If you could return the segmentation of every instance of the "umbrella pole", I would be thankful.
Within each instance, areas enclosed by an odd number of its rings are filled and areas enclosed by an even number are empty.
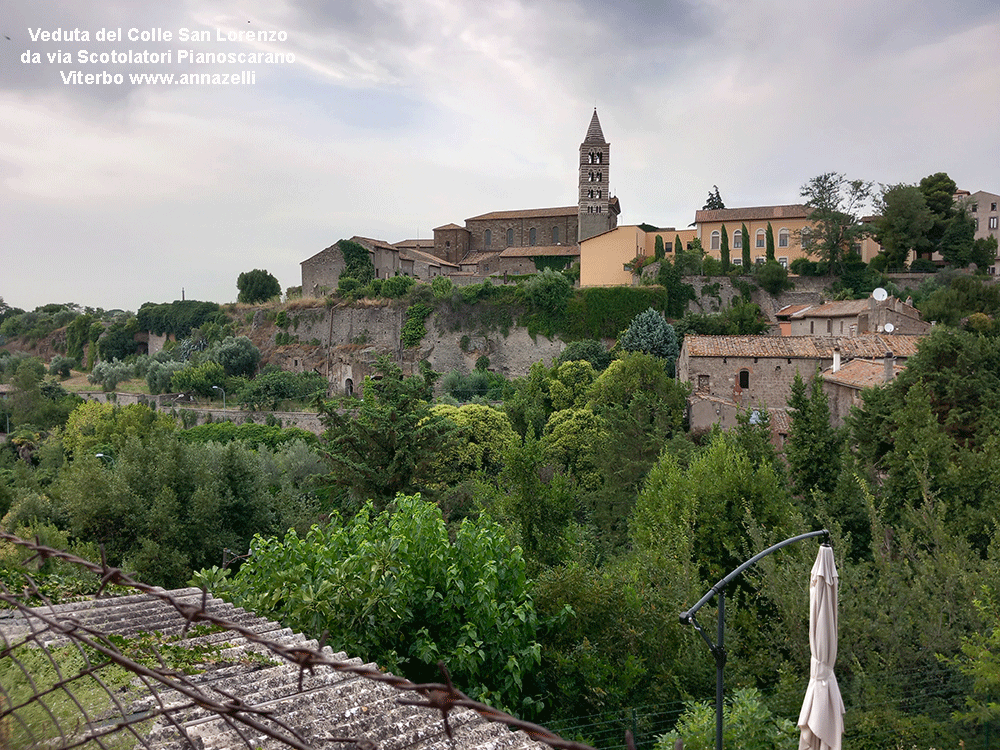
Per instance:
[[[723,712],[724,690],[724,667],[726,659],[726,653],[724,644],[725,626],[724,622],[725,612],[725,590],[720,590],[718,594],[718,609],[717,644],[714,653],[716,664],[717,679],[716,690],[716,750],[723,750]]]
[[[692,608],[680,614],[679,619],[681,624],[691,624],[707,644],[716,661],[717,673],[716,698],[716,750],[723,750],[723,730],[724,666],[727,658],[724,643],[725,587],[748,568],[764,557],[786,546],[803,540],[820,536],[825,536],[824,544],[829,544],[830,533],[827,528],[789,538],[772,546],[743,563],[713,586]],[[711,640],[697,623],[695,617],[696,612],[714,597],[718,598],[717,642],[713,644]]]

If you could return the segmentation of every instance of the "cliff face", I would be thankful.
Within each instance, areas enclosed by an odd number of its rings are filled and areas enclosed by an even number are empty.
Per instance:
[[[401,302],[381,299],[347,305],[286,308],[287,327],[278,327],[274,310],[257,310],[248,329],[240,332],[250,337],[262,353],[262,364],[274,364],[286,370],[297,372],[315,370],[329,377],[333,394],[356,392],[380,355],[390,355],[409,374],[417,374],[420,361],[426,360],[435,372],[446,373],[454,369],[466,374],[472,371],[478,358],[485,355],[491,360],[489,368],[510,378],[524,376],[535,361],[544,360],[548,365],[566,347],[562,341],[539,336],[533,340],[525,329],[510,324],[506,333],[483,326],[474,327],[445,310],[432,313],[425,322],[427,333],[418,347],[405,348],[400,341],[407,305]]]

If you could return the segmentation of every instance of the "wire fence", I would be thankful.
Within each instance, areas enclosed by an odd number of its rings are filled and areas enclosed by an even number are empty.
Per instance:
[[[547,729],[472,700],[453,685],[442,667],[442,682],[417,684],[332,652],[321,643],[290,640],[286,633],[262,632],[258,625],[240,620],[205,593],[190,589],[185,596],[141,583],[104,562],[97,563],[0,531],[0,538],[31,552],[36,563],[55,558],[99,575],[102,591],[109,585],[166,605],[182,628],[173,636],[148,631],[124,639],[107,623],[84,622],[75,609],[50,605],[28,575],[23,590],[12,591],[0,582],[0,598],[10,609],[0,610],[0,749],[38,747],[66,750],[77,747],[199,749],[205,747],[195,729],[210,719],[222,724],[233,739],[229,746],[311,749],[337,743],[355,744],[362,750],[378,750],[379,743],[360,731],[318,734],[286,720],[285,708],[248,703],[235,691],[204,679],[197,669],[207,663],[237,675],[235,680],[259,679],[274,665],[290,665],[297,681],[292,692],[307,695],[331,684],[316,677],[317,669],[355,677],[389,689],[393,704],[436,715],[442,734],[452,739],[456,727],[469,724],[458,716],[468,710],[487,721],[525,732],[531,739],[558,750],[614,749],[651,750],[660,736],[672,730],[686,707],[683,703],[639,706],[550,722]],[[878,716],[901,710],[912,717],[913,736],[920,736],[928,721],[947,725],[955,712],[964,709],[964,696],[935,669],[926,668],[890,676],[906,688],[905,706],[899,698],[872,693],[847,706],[844,747],[910,750],[916,746],[894,725],[878,722]],[[955,746],[968,750],[1000,750],[1000,726],[988,723],[962,726]],[[235,650],[231,637],[250,647]]]

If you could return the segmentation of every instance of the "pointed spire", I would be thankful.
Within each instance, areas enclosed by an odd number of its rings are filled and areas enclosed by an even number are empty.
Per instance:
[[[606,143],[599,120],[596,108],[595,109],[583,143]]]

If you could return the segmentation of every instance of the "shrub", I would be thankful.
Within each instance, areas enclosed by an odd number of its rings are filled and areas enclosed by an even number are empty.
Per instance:
[[[426,333],[425,320],[433,310],[429,305],[419,303],[410,306],[406,312],[406,318],[401,331],[401,341],[405,347],[410,348],[418,346]],[[393,277],[397,278],[409,278],[407,277]]]
[[[90,383],[100,384],[105,392],[113,391],[120,382],[128,380],[133,377],[133,367],[115,358],[110,362],[102,361],[96,365],[88,377]]]
[[[406,276],[393,276],[383,281],[381,292],[382,296],[392,298],[399,298],[404,296],[407,292],[416,282],[412,277]]]
[[[773,260],[768,260],[765,264],[758,266],[754,269],[754,273],[755,279],[760,286],[773,296],[794,286],[788,279],[788,274],[786,269],[779,263]]]

